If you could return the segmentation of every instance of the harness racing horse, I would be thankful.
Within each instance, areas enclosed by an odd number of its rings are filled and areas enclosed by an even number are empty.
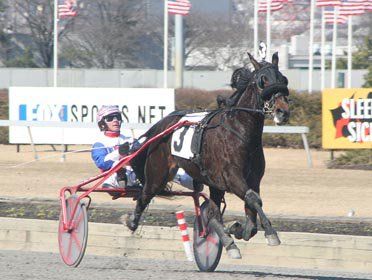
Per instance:
[[[210,189],[210,201],[207,212],[209,224],[218,235],[231,258],[241,258],[239,250],[230,234],[234,234],[236,238],[248,240],[257,233],[257,223],[256,219],[258,214],[269,245],[279,245],[280,241],[269,220],[264,213],[260,196],[260,182],[264,174],[265,162],[262,144],[262,138],[265,111],[270,113],[278,125],[286,123],[289,117],[289,112],[287,80],[279,71],[278,66],[279,59],[276,52],[272,58],[272,63],[264,62],[259,63],[248,53],[251,62],[255,68],[245,89],[234,93],[233,101],[230,105],[211,112],[213,116],[204,128],[200,154],[198,162],[171,155],[171,136],[167,136],[152,144],[130,162],[132,166],[143,185],[142,191],[139,197],[133,214],[127,216],[125,223],[133,232],[137,229],[141,215],[153,197],[160,193],[174,177],[179,167],[183,168],[196,182],[208,185]],[[223,226],[219,207],[225,191],[233,193],[244,201],[246,217],[244,224],[235,224],[227,233]],[[184,113],[174,112],[158,122],[143,135],[148,139],[160,133],[180,120]]]

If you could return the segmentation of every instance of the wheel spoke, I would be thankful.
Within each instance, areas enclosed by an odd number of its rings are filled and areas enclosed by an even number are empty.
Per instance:
[[[72,240],[74,240],[79,250],[81,250],[82,246],[79,239],[77,237],[75,232],[74,230],[71,234]]]
[[[206,239],[207,239],[207,243],[212,243],[214,245],[218,244],[218,240],[213,236],[211,235],[213,234],[209,234]]]
[[[79,212],[75,213],[79,215],[78,216],[75,220],[75,223],[77,229],[79,225],[83,217],[84,217],[83,212],[83,210],[82,212],[80,208]]]
[[[205,242],[206,241],[205,238],[198,238],[196,242],[197,247],[202,246]]]
[[[70,261],[70,259],[72,251],[72,241],[71,234],[69,233],[66,234],[70,235],[68,239],[68,248],[66,256]]]

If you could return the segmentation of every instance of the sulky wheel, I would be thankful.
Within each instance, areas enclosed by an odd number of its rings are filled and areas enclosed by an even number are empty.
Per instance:
[[[73,227],[69,230],[64,230],[63,226],[62,213],[62,209],[59,219],[58,239],[59,243],[59,248],[60,254],[65,264],[69,266],[76,267],[79,265],[84,255],[87,244],[88,230],[88,224],[87,209],[85,204],[81,202],[78,202],[78,195],[72,195],[66,199],[66,214],[67,222],[73,220]],[[76,210],[75,214],[72,218],[72,212],[77,202],[78,204]]]
[[[207,220],[207,213],[208,209],[209,201],[204,201],[200,208],[201,216],[203,225],[200,227],[199,226],[198,218],[196,217],[194,222],[193,245],[194,254],[196,263],[200,271],[207,272],[213,272],[217,266],[220,260],[223,247],[219,237],[215,231],[208,225]],[[205,228],[206,231],[204,236],[200,236],[200,229]]]

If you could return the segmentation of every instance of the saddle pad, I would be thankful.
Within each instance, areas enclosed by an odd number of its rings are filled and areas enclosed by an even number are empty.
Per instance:
[[[174,131],[172,135],[171,144],[171,154],[180,157],[187,159],[190,159],[194,157],[194,155],[191,150],[191,144],[192,140],[195,130],[195,126],[189,126],[185,127],[182,127]],[[194,122],[200,122],[209,112],[199,112],[197,113],[187,114],[178,121],[188,120]]]

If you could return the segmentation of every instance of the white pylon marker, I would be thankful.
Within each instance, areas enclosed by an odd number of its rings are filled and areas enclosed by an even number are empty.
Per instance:
[[[188,261],[194,261],[194,257],[193,254],[190,240],[188,230],[187,224],[184,215],[184,211],[180,211],[176,212],[176,217],[179,229],[180,229],[185,252],[187,257]]]

